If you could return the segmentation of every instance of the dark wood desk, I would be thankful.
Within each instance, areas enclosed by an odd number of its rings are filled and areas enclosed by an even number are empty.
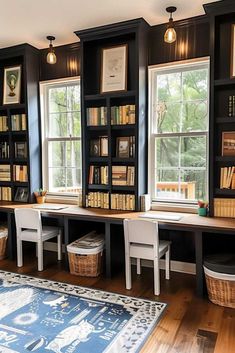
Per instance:
[[[159,224],[159,229],[175,230],[191,232],[194,234],[196,262],[196,271],[197,293],[198,295],[202,296],[204,291],[203,255],[203,233],[219,233],[235,235],[235,219],[217,218],[201,217],[195,214],[179,213],[175,213],[167,212],[169,214],[178,214],[182,217],[179,221],[165,220],[156,220]],[[64,205],[66,208],[59,210],[42,210],[43,215],[47,217],[62,218],[64,227],[64,237],[65,247],[71,241],[69,235],[69,224],[70,220],[96,222],[100,222],[104,224],[105,230],[106,256],[106,276],[111,278],[111,261],[112,257],[111,242],[111,224],[117,224],[122,225],[125,218],[132,219],[137,218],[144,213],[140,212],[114,211],[110,210],[92,209],[88,209],[80,208],[74,205]],[[9,204],[0,204],[0,212],[6,212],[9,227],[11,234],[14,234],[13,230],[14,214],[14,209],[18,207],[32,207],[32,205],[23,205]],[[11,254],[14,242],[11,236],[9,238],[9,247],[11,247]],[[154,211],[150,211],[154,214],[162,214],[166,212]],[[66,254],[66,261],[67,259],[67,252]]]

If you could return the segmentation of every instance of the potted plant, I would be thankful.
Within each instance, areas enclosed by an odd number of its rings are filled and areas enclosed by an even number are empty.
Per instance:
[[[208,206],[208,202],[206,202],[202,200],[198,200],[198,215],[201,216],[207,216]]]
[[[44,189],[41,188],[37,189],[34,193],[34,194],[36,198],[37,203],[41,204],[45,202],[45,197],[47,193],[47,190],[42,190]]]

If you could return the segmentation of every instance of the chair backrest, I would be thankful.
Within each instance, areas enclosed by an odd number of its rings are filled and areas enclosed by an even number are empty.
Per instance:
[[[134,219],[130,220],[125,218],[124,222],[124,226],[125,246],[129,243],[134,243],[152,245],[158,250],[159,246],[158,225],[158,223],[153,221],[142,220]]]
[[[39,210],[37,210],[29,208],[23,209],[25,208],[19,208],[15,209],[15,217],[17,232],[19,232],[23,229],[28,229],[32,230],[37,231],[38,236],[40,236],[42,232],[41,215]]]

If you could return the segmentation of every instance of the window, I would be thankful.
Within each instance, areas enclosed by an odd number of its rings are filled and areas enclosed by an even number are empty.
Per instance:
[[[149,160],[151,173],[151,192],[153,201],[165,201],[191,203],[198,199],[207,199],[208,191],[207,145],[208,143],[208,100],[209,88],[208,84],[209,76],[209,61],[204,59],[203,60],[182,62],[164,66],[150,67],[150,156]]]
[[[47,189],[49,193],[56,194],[77,194],[81,188],[82,179],[81,140],[81,123],[80,100],[80,80],[77,78],[64,81],[59,80],[57,81],[40,83],[41,93],[42,129],[42,153],[43,175],[43,187]]]

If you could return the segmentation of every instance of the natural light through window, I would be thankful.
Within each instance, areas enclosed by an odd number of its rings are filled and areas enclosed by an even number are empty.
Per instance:
[[[80,100],[80,81],[77,79],[64,82],[55,82],[47,84],[42,84],[44,118],[43,129],[43,155],[44,183],[50,193],[77,194],[81,188],[81,163],[81,123]]]
[[[209,88],[208,84],[209,76],[209,64],[208,60],[202,60],[198,62],[194,61],[190,62],[152,68],[150,70],[150,105],[151,109],[150,116],[150,148],[151,190],[153,200],[178,201],[194,201],[198,199],[206,199],[208,187],[207,149],[208,119],[208,109],[209,105],[208,100]]]

